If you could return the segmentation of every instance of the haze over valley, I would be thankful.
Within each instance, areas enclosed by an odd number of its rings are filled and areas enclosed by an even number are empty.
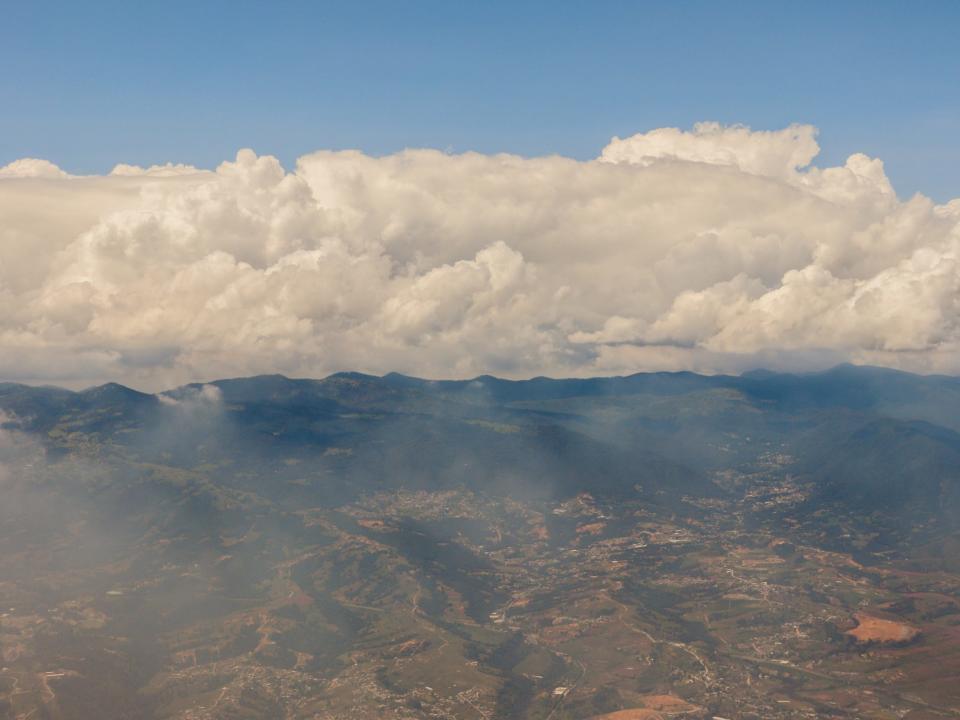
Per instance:
[[[757,372],[735,377],[662,373],[598,379],[505,381],[488,376],[448,382],[345,373],[314,381],[262,376],[186,386],[151,396],[112,383],[82,391],[0,384],[0,544],[1,717],[13,719],[388,718],[939,718],[957,714],[958,507],[960,500],[960,426],[955,415],[960,379],[841,365],[824,373],[793,375]]]

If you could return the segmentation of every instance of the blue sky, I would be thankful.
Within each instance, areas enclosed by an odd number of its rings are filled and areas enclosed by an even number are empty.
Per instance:
[[[74,173],[104,172],[118,162],[146,165],[170,161],[214,166],[243,146],[278,156],[288,167],[297,156],[318,148],[358,148],[375,155],[413,147],[594,157],[612,136],[709,120],[774,130],[795,121],[817,125],[823,150],[817,165],[837,164],[854,151],[882,158],[900,196],[921,191],[941,201],[960,195],[960,50],[956,40],[960,2],[731,3],[669,2],[241,2],[14,2],[0,1],[0,165],[25,155],[46,158]]]

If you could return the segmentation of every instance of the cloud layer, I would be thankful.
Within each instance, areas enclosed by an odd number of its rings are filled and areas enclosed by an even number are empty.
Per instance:
[[[144,169],[122,164],[107,176],[70,176],[46,160],[22,159],[0,169],[0,378],[80,384],[110,379],[156,390],[185,381],[264,372],[317,376],[342,369],[460,378],[486,372],[507,376],[612,374],[654,369],[733,371],[759,366],[801,369],[847,360],[925,371],[960,372],[960,200],[938,206],[923,196],[898,200],[878,160],[853,154],[842,167],[810,168],[818,150],[813,127],[796,125],[774,133],[703,123],[688,132],[667,128],[612,141],[595,161],[413,150],[385,157],[322,151],[302,157],[288,174],[275,159],[244,150],[212,172],[175,164]]]

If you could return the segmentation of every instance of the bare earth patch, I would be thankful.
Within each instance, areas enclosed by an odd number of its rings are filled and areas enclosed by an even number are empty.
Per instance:
[[[920,630],[914,627],[898,622],[882,619],[861,613],[854,613],[858,626],[844,633],[854,638],[859,643],[882,643],[895,644],[911,642],[919,636]]]
[[[663,716],[655,710],[644,708],[636,708],[632,709],[622,710],[593,717],[589,720],[662,720]]]
[[[655,694],[642,697],[643,707],[634,708],[617,711],[593,717],[591,720],[662,720],[666,717],[690,712],[700,709],[678,697],[666,694]]]

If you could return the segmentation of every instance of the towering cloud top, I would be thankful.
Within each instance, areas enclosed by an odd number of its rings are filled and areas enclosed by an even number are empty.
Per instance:
[[[960,200],[937,206],[923,196],[898,201],[878,160],[855,154],[840,168],[809,167],[818,150],[813,127],[797,125],[774,133],[702,123],[689,132],[666,128],[612,141],[595,161],[413,150],[377,159],[358,152],[319,152],[302,157],[288,174],[275,159],[244,150],[212,172],[179,165],[140,168],[120,164],[109,176],[71,177],[45,160],[20,160],[0,170],[0,378],[84,382],[112,378],[148,388],[219,376],[268,372],[316,376],[336,369],[397,370],[427,376],[606,374],[665,368],[735,371],[757,365],[803,367],[848,360],[915,369],[958,372]]]
[[[779,131],[755,132],[743,126],[725,127],[715,123],[698,123],[690,133],[674,128],[663,128],[635,135],[626,139],[614,138],[603,151],[601,159],[610,162],[626,162],[647,165],[664,158],[732,166],[749,173],[790,180],[796,179],[798,169],[808,166],[819,151],[814,127],[807,125],[794,125]]]

